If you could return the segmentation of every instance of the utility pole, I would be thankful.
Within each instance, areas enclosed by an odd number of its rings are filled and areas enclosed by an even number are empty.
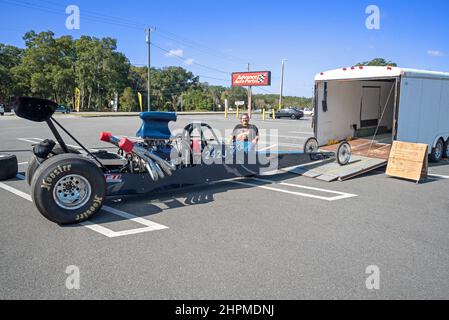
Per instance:
[[[285,61],[288,61],[285,59],[282,60],[281,71],[281,78],[280,89],[279,106],[278,108],[279,110],[282,109],[283,97],[283,93],[284,77],[284,73]]]
[[[147,95],[148,95],[147,99],[148,105],[148,112],[151,111],[151,95],[150,97],[151,91],[151,83],[150,79],[151,71],[151,59],[150,61],[151,53],[151,32],[152,32],[156,29],[152,28],[148,28],[146,31],[146,40],[148,47],[148,90]]]
[[[252,115],[252,88],[250,85],[248,88],[248,112],[250,119]],[[249,64],[248,62],[247,67],[248,72],[250,72],[250,62]]]

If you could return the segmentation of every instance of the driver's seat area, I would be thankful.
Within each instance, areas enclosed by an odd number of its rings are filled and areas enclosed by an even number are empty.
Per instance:
[[[136,136],[143,139],[162,140],[169,140],[171,137],[171,132],[168,125],[170,121],[176,121],[177,117],[176,113],[164,112],[144,112],[139,115],[143,122],[142,126],[136,134]]]

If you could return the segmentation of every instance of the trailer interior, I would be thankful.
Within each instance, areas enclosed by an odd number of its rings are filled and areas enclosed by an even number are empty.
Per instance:
[[[395,119],[398,93],[396,89],[397,78],[388,79],[352,80],[336,80],[317,82],[316,87],[316,105],[315,134],[322,148],[329,151],[335,149],[335,142],[343,140],[349,140],[351,145],[353,154],[387,160],[395,134]]]
[[[382,167],[386,166],[396,132],[397,114],[399,91],[399,77],[390,77],[388,78],[330,80],[316,81],[315,90],[315,105],[314,132],[322,151],[335,152],[340,141],[346,140],[350,143],[352,150],[351,163],[343,168],[338,168],[332,163],[320,163],[296,169],[296,172],[309,177],[329,182],[337,180],[343,181]]]

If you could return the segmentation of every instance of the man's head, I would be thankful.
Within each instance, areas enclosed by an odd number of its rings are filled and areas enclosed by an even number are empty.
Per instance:
[[[241,117],[241,121],[242,125],[247,126],[249,124],[250,118],[248,114],[243,114]]]

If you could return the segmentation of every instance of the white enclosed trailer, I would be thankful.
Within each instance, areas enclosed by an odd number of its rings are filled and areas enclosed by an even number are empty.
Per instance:
[[[352,137],[369,138],[374,140],[380,138],[385,143],[390,143],[394,140],[428,144],[431,158],[438,161],[443,156],[449,156],[449,73],[437,72],[391,67],[365,67],[344,68],[318,73],[315,78],[315,113],[314,124],[315,136],[321,146],[327,145],[330,141],[339,141]]]

